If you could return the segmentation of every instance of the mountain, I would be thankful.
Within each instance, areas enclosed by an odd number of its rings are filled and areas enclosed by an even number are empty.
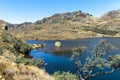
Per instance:
[[[6,22],[6,24],[9,28],[10,29],[21,29],[29,25],[29,26],[32,25],[32,22],[26,22],[19,24],[13,24]]]
[[[109,29],[118,30],[119,29],[120,31],[120,9],[118,10],[116,10],[110,11],[101,16],[99,20],[105,23],[102,24],[102,26],[108,28]]]
[[[23,28],[27,26],[33,25],[46,24],[44,23],[49,24],[67,24],[71,23],[78,24],[76,23],[80,24],[77,26],[90,26],[95,24],[94,20],[96,20],[96,18],[94,18],[91,14],[85,13],[81,11],[77,11],[75,12],[71,12],[63,13],[55,14],[52,16],[45,18],[41,19],[43,20],[38,20],[35,22],[34,23],[30,22],[26,22],[19,24],[11,24],[7,22],[8,23],[6,23],[9,28],[19,28],[17,29]]]
[[[19,24],[13,24],[7,23],[8,29],[9,27],[12,31],[10,32],[14,34],[15,33],[17,37],[24,39],[45,39],[43,40],[50,39],[70,39],[83,38],[87,38],[99,36],[112,35],[116,36],[120,31],[120,10],[112,10],[114,11],[110,11],[101,16],[102,17],[97,18],[88,13],[86,13],[81,11],[71,12],[55,14],[49,17],[43,18],[42,20],[38,20],[35,22],[34,23],[28,22],[23,23]],[[15,30],[13,32],[12,28],[13,29]]]
[[[41,20],[36,21],[35,24],[44,24],[42,23],[56,24],[57,23],[58,24],[71,23],[69,22],[75,23],[79,23],[80,25],[78,26],[82,26],[89,25],[93,24],[95,19],[91,14],[85,13],[81,11],[77,11],[75,12],[71,12],[58,14],[54,14],[53,16],[46,18],[44,18]]]
[[[110,11],[101,16],[101,19],[108,21],[113,20],[120,20],[120,10],[112,10],[114,11]]]

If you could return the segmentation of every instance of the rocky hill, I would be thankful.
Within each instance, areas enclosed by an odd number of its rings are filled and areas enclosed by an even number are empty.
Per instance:
[[[102,26],[107,28],[108,29],[120,30],[120,10],[114,10],[112,11],[108,11],[110,12],[106,13],[102,16],[101,16],[99,20],[100,20],[105,23],[101,24]]]
[[[114,11],[110,11],[101,16],[101,19],[107,21],[116,20],[120,20],[120,10],[112,10]]]
[[[91,14],[85,13],[81,11],[77,11],[75,12],[71,12],[58,14],[54,14],[53,16],[46,18],[44,18],[41,20],[36,21],[35,24],[44,24],[42,23],[56,24],[57,23],[58,24],[71,23],[79,23],[80,25],[78,26],[87,26],[85,25],[89,26],[94,24],[95,19]]]
[[[51,39],[69,39],[84,38],[84,35],[87,35],[86,37],[91,37],[96,34],[93,32],[86,33],[86,31],[82,30],[84,26],[95,26],[95,24],[97,20],[96,18],[95,18],[91,15],[87,13],[85,13],[81,11],[77,11],[75,12],[71,12],[58,14],[54,14],[53,16],[45,18],[41,20],[35,21],[37,22],[30,24],[32,25],[27,25],[20,30],[20,29],[13,30],[10,32],[17,35],[14,36],[24,39],[42,39],[46,40]],[[83,35],[81,35],[82,33]]]
[[[90,14],[82,12],[82,11],[71,12],[55,14],[52,16],[45,18],[44,18],[41,20],[37,20],[37,21],[33,23],[27,22],[20,24],[7,24],[7,25],[10,29],[11,25],[14,30],[11,30],[12,35],[13,34],[17,34],[14,36],[24,39],[45,39],[43,40],[50,39],[68,39],[85,38],[96,37],[110,35],[119,36],[120,30],[120,10],[114,10],[112,11],[107,12],[109,13],[105,13],[105,14],[98,18],[96,18]],[[115,34],[110,34],[113,33]]]

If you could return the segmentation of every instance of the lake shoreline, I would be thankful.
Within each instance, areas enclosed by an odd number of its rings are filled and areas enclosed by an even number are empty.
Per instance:
[[[39,40],[42,41],[50,41],[48,40],[52,41],[51,40],[57,41],[68,40],[77,40],[86,39],[99,38],[120,38],[120,37],[116,36],[107,36],[99,37],[101,36],[98,36],[94,37],[90,37],[80,38],[68,39],[37,39],[37,40],[35,39],[26,39],[23,41],[32,40],[39,41]]]

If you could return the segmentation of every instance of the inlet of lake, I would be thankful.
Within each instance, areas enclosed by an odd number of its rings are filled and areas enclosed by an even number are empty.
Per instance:
[[[61,48],[56,48],[54,45],[56,41],[57,40],[44,40],[46,41],[38,40],[27,40],[26,43],[29,44],[45,44],[45,47],[42,49],[36,49],[32,50],[29,54],[34,58],[42,58],[47,65],[45,67],[46,72],[50,73],[48,74],[52,74],[56,71],[70,71],[72,73],[76,73],[76,70],[74,62],[73,63],[70,59],[70,57],[72,53],[70,50],[71,49],[74,47],[83,46],[87,47],[87,49],[84,54],[82,58],[86,58],[84,57],[89,54],[97,43],[101,40],[104,39],[108,42],[115,46],[117,49],[110,51],[109,54],[110,55],[120,54],[120,38],[110,37],[103,37],[99,38],[90,38],[84,39],[68,40],[59,40],[62,44],[62,48],[60,49]],[[112,74],[108,74],[100,76],[91,77],[89,80],[120,80],[120,70],[115,70]]]

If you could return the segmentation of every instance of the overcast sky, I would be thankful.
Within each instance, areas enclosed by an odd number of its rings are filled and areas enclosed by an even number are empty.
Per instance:
[[[48,17],[56,13],[60,13],[71,12],[80,10],[84,12],[89,13],[96,17],[99,17],[105,13],[112,10],[116,10],[120,9],[120,0],[0,0],[0,19],[2,19],[8,22],[13,23],[21,23],[26,21],[31,22],[36,22],[34,21],[39,20],[45,17]]]

